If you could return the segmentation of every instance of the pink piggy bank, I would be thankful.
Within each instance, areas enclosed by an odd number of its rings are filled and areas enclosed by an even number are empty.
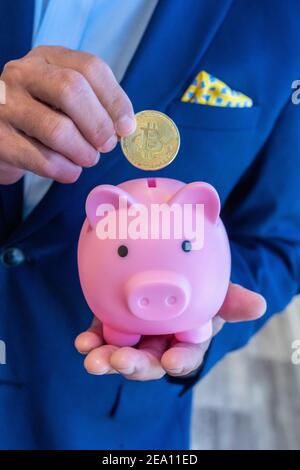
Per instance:
[[[174,334],[177,340],[192,343],[202,343],[212,336],[212,318],[216,315],[224,300],[229,284],[231,259],[228,238],[220,216],[220,202],[217,192],[211,185],[201,182],[186,184],[176,180],[161,178],[144,178],[125,182],[117,186],[99,185],[91,191],[86,202],[86,218],[81,231],[78,249],[78,261],[80,280],[84,295],[91,310],[102,321],[104,337],[107,343],[119,346],[132,346],[139,342],[142,335]]]

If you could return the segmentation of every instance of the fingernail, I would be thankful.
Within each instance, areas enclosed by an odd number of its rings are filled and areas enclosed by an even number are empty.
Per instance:
[[[123,137],[124,135],[124,137],[131,134],[135,131],[136,127],[136,122],[135,118],[132,118],[126,115],[124,115],[117,121],[115,127],[117,134]]]
[[[83,355],[87,355],[88,353],[88,351],[84,350],[77,349],[78,353]]]
[[[88,370],[89,373],[93,375],[103,375],[109,372],[111,370],[108,368],[101,368],[103,369],[92,370]]]
[[[176,369],[168,369],[168,372],[172,374],[180,374],[182,373],[184,369],[183,368],[180,368]]]
[[[134,367],[127,367],[129,368],[122,369],[118,369],[118,370],[121,374],[128,375],[132,375],[134,373],[135,369]]]
[[[106,142],[99,147],[99,151],[104,152],[104,153],[107,152],[111,151],[115,146],[116,145],[118,140],[116,135],[115,134],[109,138]]]
[[[88,167],[92,167],[96,165],[99,161],[100,157],[100,153],[99,152],[95,152],[97,153],[94,153],[92,158],[87,162],[85,166]]]

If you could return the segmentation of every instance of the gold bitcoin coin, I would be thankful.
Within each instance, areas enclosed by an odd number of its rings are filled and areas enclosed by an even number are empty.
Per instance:
[[[168,116],[161,112],[152,110],[146,110],[136,114],[137,127],[135,132],[129,136],[121,139],[121,147],[124,154],[131,164],[140,169],[145,170],[158,170],[165,167],[171,163],[177,155],[180,145],[180,136],[176,125]]]

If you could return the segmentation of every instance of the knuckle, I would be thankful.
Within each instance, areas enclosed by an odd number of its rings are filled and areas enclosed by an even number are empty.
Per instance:
[[[57,143],[55,142],[60,142],[65,139],[65,137],[69,132],[73,130],[73,125],[68,119],[63,117],[62,117],[57,118],[57,119],[49,121],[45,126],[45,134],[50,141],[50,142]]]
[[[63,173],[60,167],[57,163],[50,160],[45,160],[42,170],[45,175],[49,178],[55,180],[59,180]]]
[[[28,56],[29,55],[45,55],[46,51],[47,53],[48,46],[40,45],[35,47],[29,52]]]
[[[95,165],[99,159],[99,152],[88,145],[82,145],[81,148],[80,152],[73,157],[73,161],[78,165],[81,167],[87,167],[85,168],[91,167]]]
[[[72,70],[63,70],[60,75],[58,95],[60,101],[64,102],[72,100],[76,95],[81,94],[83,90],[85,85],[85,81],[83,76],[79,72]]]
[[[62,176],[63,172],[62,171],[58,165],[53,163],[54,162],[47,161],[49,162],[46,162],[43,168],[43,172],[49,178],[53,180],[59,181]]]
[[[100,74],[101,74],[106,77],[115,79],[114,78],[114,75],[111,68],[110,67],[105,61],[101,60],[99,64]]]
[[[76,181],[79,177],[81,173],[81,168],[79,167],[74,166],[71,171],[66,171],[65,166],[61,165],[56,162],[49,160],[45,163],[44,171],[47,176],[51,179],[52,179],[61,183],[72,183]]]
[[[118,85],[118,89],[114,95],[111,99],[110,108],[111,106],[112,111],[117,118],[126,114],[127,115],[133,115],[133,108],[130,100],[124,91]]]
[[[34,55],[35,56],[41,56],[45,57],[50,53],[58,52],[56,53],[67,53],[71,50],[63,46],[51,45],[39,45],[31,49],[27,55],[30,56]]]
[[[84,70],[87,75],[88,76],[92,76],[92,77],[96,75],[100,76],[104,74],[107,74],[112,73],[110,68],[106,62],[96,56],[92,55],[89,55],[86,60],[84,66]]]
[[[38,159],[36,158],[36,154],[29,145],[22,145],[17,150],[14,156],[14,162],[17,167],[23,167],[32,171],[36,171],[38,167]]]
[[[113,136],[114,132],[114,128],[110,118],[107,117],[95,130],[95,139],[100,145],[106,142],[109,138]]]
[[[2,76],[4,79],[12,81],[12,82],[19,81],[22,79],[23,72],[22,71],[21,60],[12,60],[8,62],[7,62],[4,67]]]
[[[17,65],[18,67],[18,63],[19,61],[17,60],[11,60],[7,62],[4,66],[4,71],[6,71],[13,70]]]
[[[10,61],[5,64],[1,78],[3,78],[7,83],[11,85],[20,84],[29,80],[30,81],[34,80],[35,75],[34,73],[35,67],[41,59],[34,58],[27,55],[19,59]]]

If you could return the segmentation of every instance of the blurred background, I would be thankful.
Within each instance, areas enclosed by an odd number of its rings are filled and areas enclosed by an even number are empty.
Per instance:
[[[267,324],[250,342],[244,349],[231,353],[208,374],[195,389],[194,398],[194,408],[192,434],[192,449],[273,449],[300,449],[300,364],[296,365],[292,363],[291,356],[293,352],[292,346],[293,340],[300,340],[300,295],[292,303],[283,313],[274,317]]]

